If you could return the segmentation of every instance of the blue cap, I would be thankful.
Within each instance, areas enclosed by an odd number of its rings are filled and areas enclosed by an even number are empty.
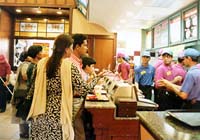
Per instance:
[[[163,50],[162,55],[167,54],[171,56],[173,56],[173,52],[171,50],[165,49],[167,50]]]
[[[184,50],[184,56],[187,56],[196,57],[200,56],[200,52],[197,50],[193,48],[186,48],[188,49]]]
[[[145,52],[142,53],[142,57],[143,56],[151,57],[150,52],[145,51]]]

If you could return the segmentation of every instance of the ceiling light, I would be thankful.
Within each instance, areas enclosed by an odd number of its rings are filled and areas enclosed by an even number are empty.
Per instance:
[[[57,14],[61,15],[62,13],[62,11],[57,11]]]
[[[61,8],[59,8],[59,11],[58,9],[57,14],[61,15],[62,13]]]
[[[23,11],[20,9],[16,9],[17,14],[18,13],[21,13]]]
[[[121,18],[120,23],[126,23],[126,20],[124,19],[122,19]]]
[[[46,23],[48,19],[45,18],[44,20]]]
[[[65,20],[66,19],[61,19],[61,22],[64,22]]]
[[[26,20],[30,21],[32,19],[30,18],[26,18]]]
[[[135,0],[134,3],[134,5],[138,6],[142,6],[143,4],[144,3],[140,0]]]
[[[35,11],[39,14],[41,14],[43,12],[40,10]]]

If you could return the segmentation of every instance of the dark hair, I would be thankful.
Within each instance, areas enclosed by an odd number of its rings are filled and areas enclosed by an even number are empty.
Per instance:
[[[73,44],[73,51],[76,47],[76,45],[82,46],[80,45],[85,41],[83,40],[87,40],[87,36],[82,34],[74,34],[72,37],[74,41]]]
[[[83,57],[82,58],[82,65],[83,63],[82,69],[85,69],[87,65],[89,66],[93,64],[96,64],[96,62],[93,58],[89,57],[85,57],[87,56]]]
[[[60,63],[62,58],[65,53],[65,49],[70,47],[73,42],[73,40],[70,35],[64,34],[62,34],[58,36],[57,37],[54,42],[54,46],[52,55],[49,59],[46,66],[47,68],[47,77],[50,78],[54,77],[56,73],[57,68],[59,67],[61,63]]]
[[[38,45],[33,45],[29,47],[28,50],[28,56],[33,57],[31,58],[35,58],[36,57],[38,53],[42,51],[42,46]]]
[[[20,55],[19,60],[22,62],[24,62],[28,56],[28,52],[27,51],[23,51]]]

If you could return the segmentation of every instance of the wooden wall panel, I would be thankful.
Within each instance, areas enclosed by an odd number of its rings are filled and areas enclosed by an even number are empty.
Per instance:
[[[36,3],[41,4],[45,4],[46,2],[46,0],[36,0]]]
[[[25,3],[25,0],[16,0],[16,3]]]
[[[46,0],[48,4],[55,4],[55,0]]]
[[[17,1],[13,0],[8,0],[5,2],[10,3],[15,3]]]
[[[29,4],[35,4],[37,2],[34,0],[26,0],[26,3]]]
[[[94,56],[94,57],[96,60],[97,64],[95,66],[101,70],[103,69],[107,69],[110,64],[111,69],[113,66],[114,68],[114,64],[112,63],[114,58],[114,40],[112,39],[95,39]]]
[[[56,3],[57,4],[65,4],[65,0],[57,0]]]

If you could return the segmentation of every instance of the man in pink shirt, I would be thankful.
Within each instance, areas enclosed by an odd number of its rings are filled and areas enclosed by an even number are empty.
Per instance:
[[[163,49],[160,49],[158,52],[158,58],[155,63],[154,66],[154,67],[156,70],[159,66],[163,64],[163,60],[162,55]]]
[[[70,59],[74,65],[78,68],[79,71],[82,76],[83,79],[84,77],[84,72],[82,68],[82,61],[81,57],[83,56],[87,56],[88,49],[87,44],[87,36],[82,34],[74,34],[72,38],[74,39],[73,46],[73,53],[71,55]],[[79,95],[78,91],[74,91],[73,108],[73,110],[78,110],[74,112],[78,112],[75,116],[74,124],[74,128],[75,136],[74,140],[84,140],[86,139],[85,136],[84,126],[82,118],[83,112],[84,99]]]
[[[184,80],[185,76],[187,72],[185,68],[184,67],[184,63],[183,62],[184,58],[183,53],[180,53],[178,56],[178,63],[173,65],[172,67],[173,69],[173,73],[174,77],[180,76],[179,77],[181,78],[180,81],[179,81],[176,83],[174,84],[181,86]]]
[[[172,82],[173,83],[177,83],[179,81],[179,77],[174,77],[172,65],[172,61],[173,55],[172,51],[168,50],[163,50],[162,56],[163,58],[163,64],[158,67],[156,71],[155,78],[156,91],[155,96],[156,96],[155,101],[155,102],[159,104],[159,110],[174,109],[180,108],[182,104],[182,100],[173,93],[170,93],[172,92],[166,90],[166,89],[159,85],[157,81],[162,80],[160,79],[165,79]]]

